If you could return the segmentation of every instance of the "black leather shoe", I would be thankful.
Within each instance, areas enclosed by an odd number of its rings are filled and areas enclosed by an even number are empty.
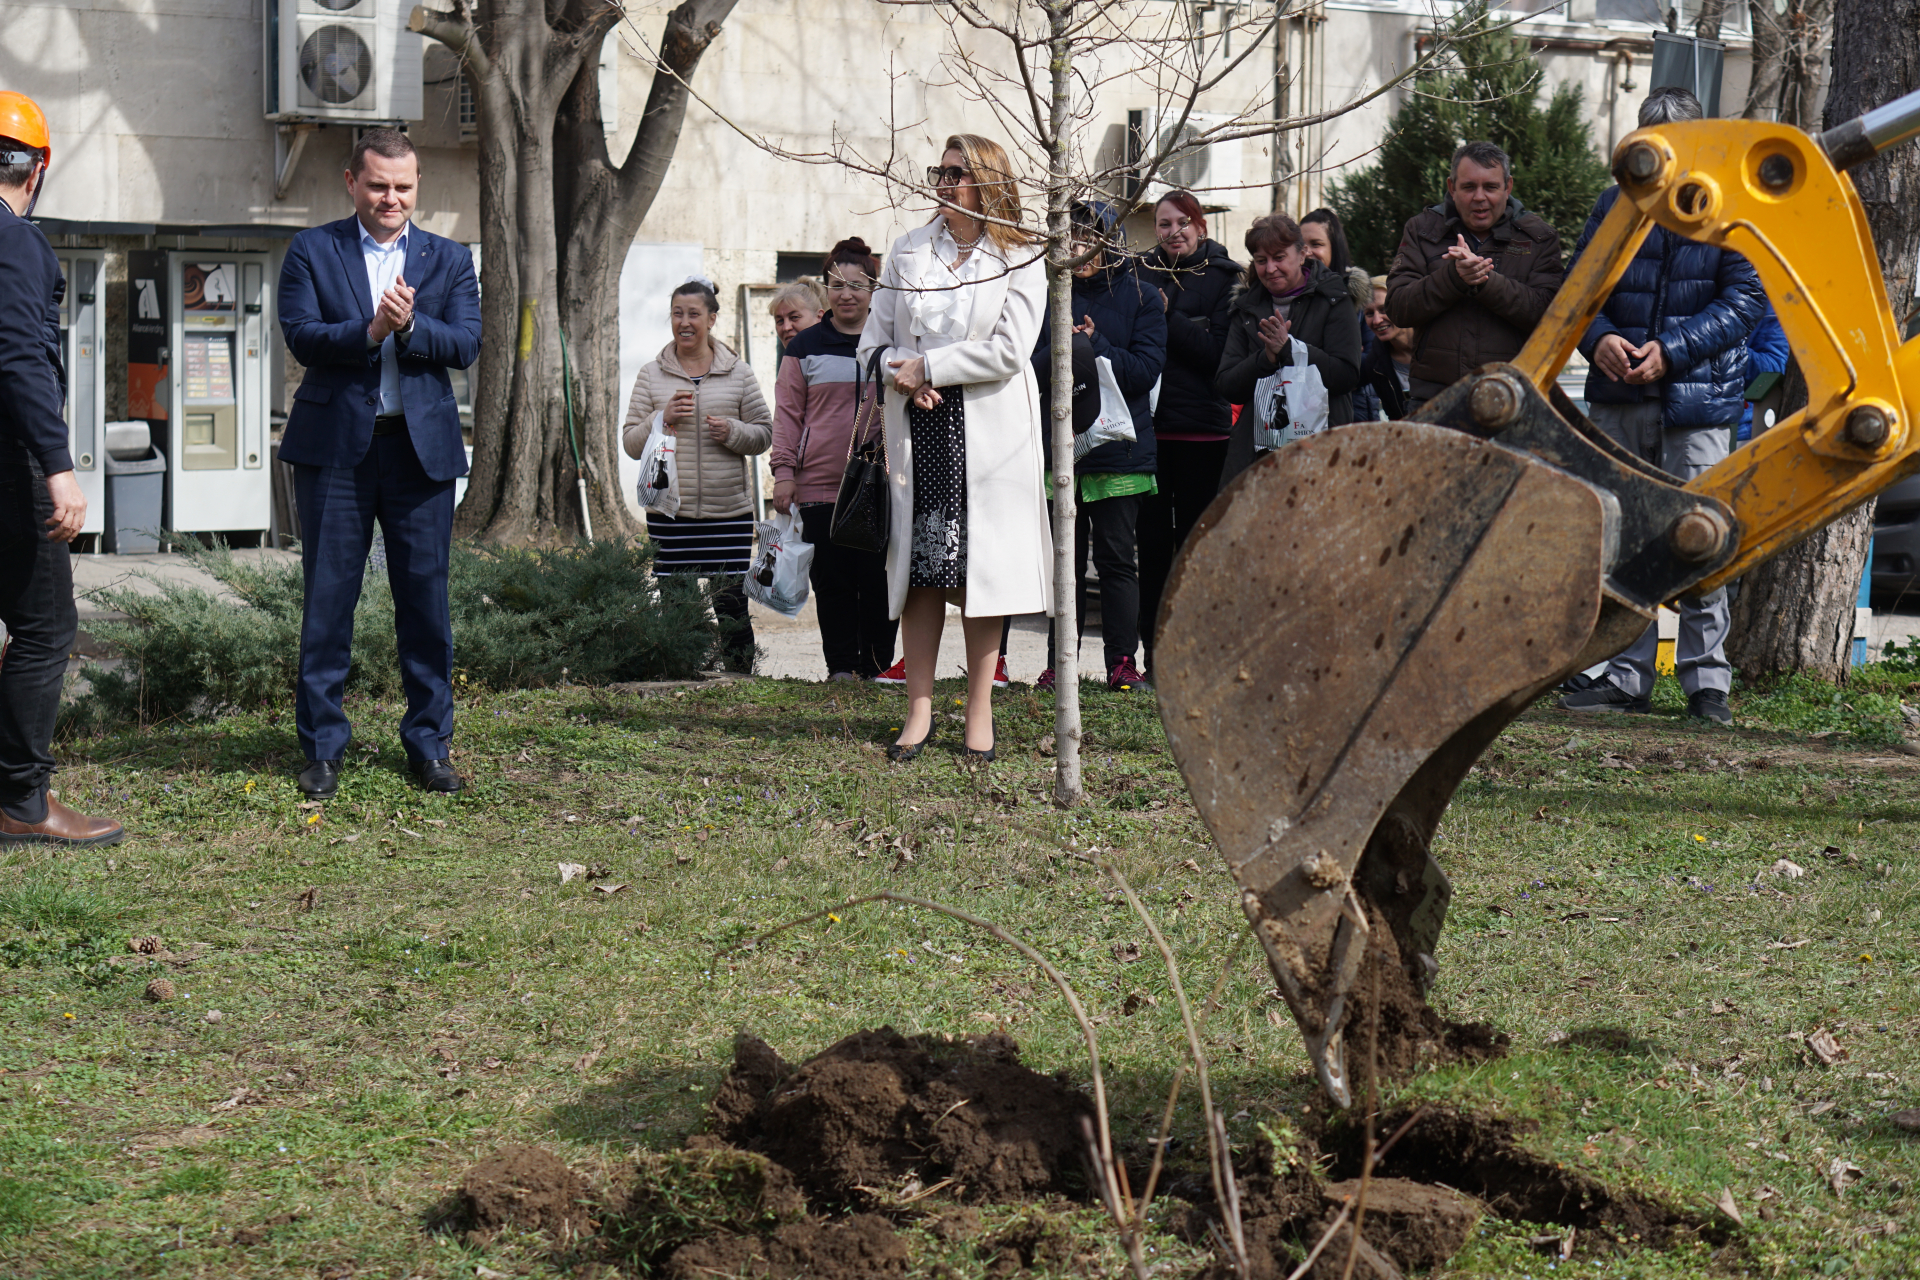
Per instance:
[[[340,766],[340,760],[313,760],[298,775],[297,784],[301,793],[310,799],[324,800],[333,798],[338,789]]]
[[[885,753],[888,760],[895,762],[910,762],[919,758],[934,736],[934,730],[932,726],[919,742],[908,744],[896,742],[888,745]]]
[[[422,785],[423,789],[429,792],[450,794],[459,792],[463,786],[463,781],[448,759],[443,758],[438,760],[414,761],[409,762],[409,769]]]

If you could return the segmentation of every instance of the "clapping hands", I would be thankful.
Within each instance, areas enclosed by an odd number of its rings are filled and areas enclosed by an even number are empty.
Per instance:
[[[381,297],[369,329],[370,335],[376,343],[381,342],[388,336],[406,329],[412,323],[415,291],[405,283],[404,276],[400,276]]]
[[[1463,235],[1458,235],[1454,246],[1449,247],[1444,254],[1445,258],[1453,263],[1453,269],[1458,279],[1467,287],[1477,287],[1485,282],[1493,273],[1494,263],[1492,259],[1478,255],[1468,246]]]

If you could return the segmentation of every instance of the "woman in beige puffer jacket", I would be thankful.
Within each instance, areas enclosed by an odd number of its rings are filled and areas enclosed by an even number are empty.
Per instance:
[[[623,430],[623,447],[632,458],[642,456],[655,413],[664,414],[664,428],[677,437],[676,460],[680,505],[674,517],[648,512],[648,534],[656,542],[655,576],[690,575],[708,578],[716,583],[715,609],[722,626],[724,656],[730,669],[751,673],[755,642],[742,583],[751,558],[755,522],[746,459],[770,448],[773,418],[750,367],[710,334],[719,307],[709,282],[696,277],[677,288],[671,298],[673,341],[638,373]]]

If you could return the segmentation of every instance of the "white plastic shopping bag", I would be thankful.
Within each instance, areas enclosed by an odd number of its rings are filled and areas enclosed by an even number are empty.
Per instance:
[[[1309,363],[1308,345],[1296,338],[1289,338],[1291,361],[1257,382],[1253,402],[1256,414],[1254,444],[1256,450],[1276,449],[1291,441],[1325,431],[1329,426],[1330,398],[1319,370]]]
[[[1096,358],[1100,392],[1100,413],[1091,426],[1075,438],[1074,457],[1076,463],[1094,449],[1111,442],[1122,441],[1131,443],[1137,438],[1127,401],[1119,388],[1110,358],[1102,356]]]
[[[670,517],[676,515],[680,504],[676,457],[677,437],[664,429],[664,413],[656,412],[652,418],[649,435],[640,458],[640,476],[638,482],[638,499],[643,508]]]
[[[816,548],[804,539],[798,511],[790,509],[787,513],[774,513],[770,520],[757,523],[758,548],[747,573],[745,586],[748,596],[788,618],[797,617],[808,598],[811,562]]]

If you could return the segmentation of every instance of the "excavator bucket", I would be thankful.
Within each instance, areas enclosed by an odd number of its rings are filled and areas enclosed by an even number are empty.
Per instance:
[[[1645,631],[1660,603],[1713,587],[1812,533],[1862,499],[1920,467],[1913,392],[1920,387],[1920,340],[1901,346],[1857,195],[1838,169],[1920,130],[1920,93],[1816,139],[1786,126],[1751,121],[1701,120],[1635,132],[1615,154],[1620,197],[1516,362],[1483,367],[1424,405],[1417,421],[1354,424],[1298,441],[1263,457],[1225,489],[1190,536],[1170,580],[1156,629],[1155,680],[1172,754],[1239,887],[1241,901],[1328,1095],[1341,1107],[1353,1099],[1348,1043],[1367,959],[1419,999],[1433,980],[1451,885],[1429,849],[1451,794],[1485,747],[1522,709],[1569,674],[1619,652]],[[1806,376],[1808,406],[1686,485],[1614,446],[1556,388],[1557,373],[1654,224],[1744,253],[1759,272]]]

